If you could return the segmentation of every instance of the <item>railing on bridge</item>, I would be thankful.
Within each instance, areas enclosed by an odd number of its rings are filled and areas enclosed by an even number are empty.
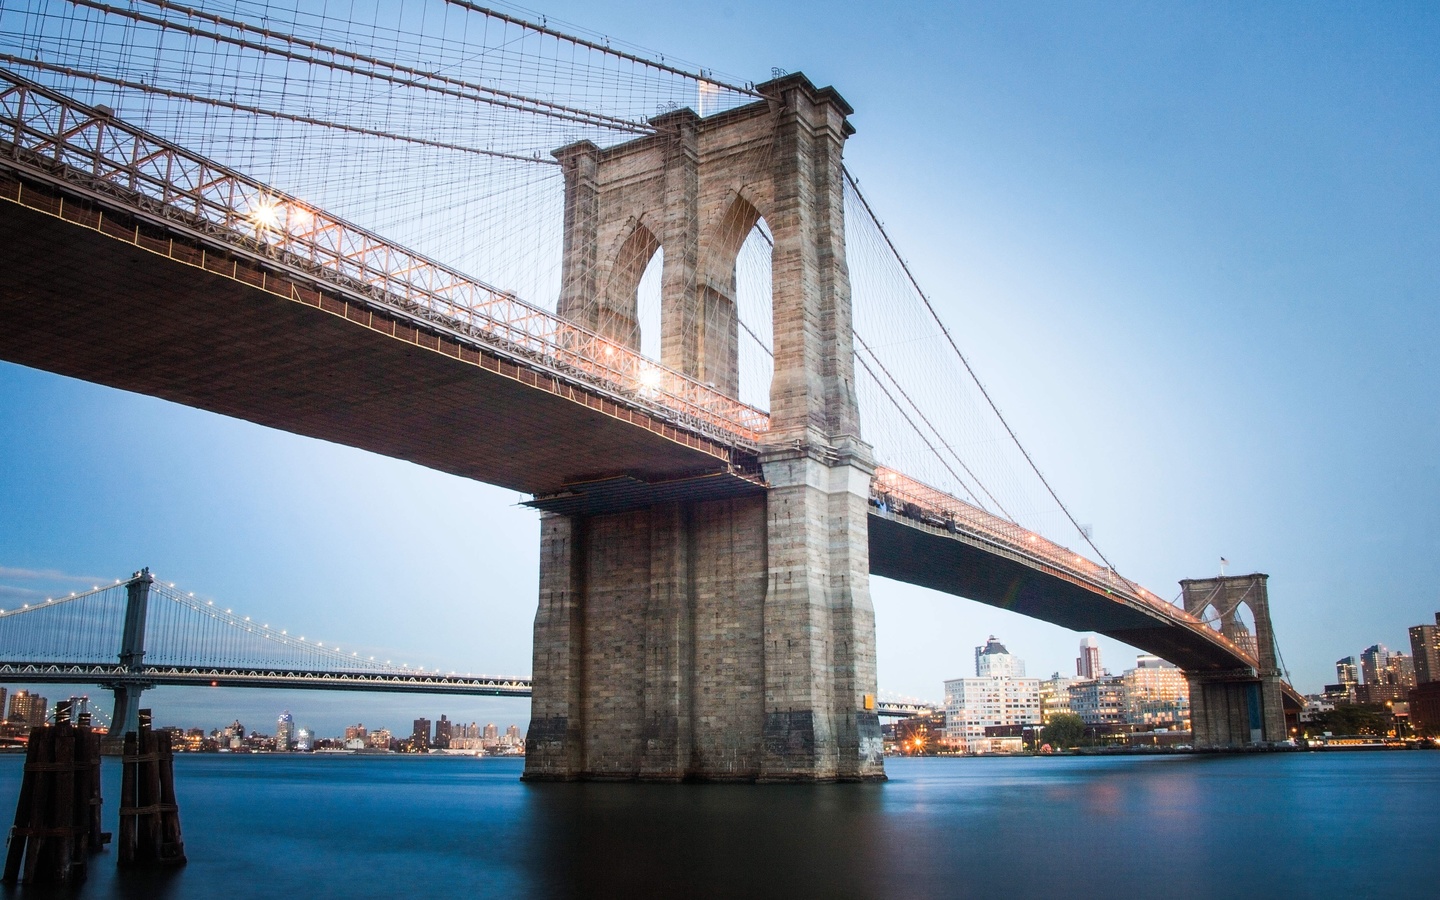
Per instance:
[[[1252,654],[1200,619],[1133,582],[1073,551],[1025,528],[891,469],[878,466],[871,487],[872,502],[881,508],[931,526],[980,538],[999,550],[1029,561],[1044,564],[1063,577],[1082,585],[1155,610],[1175,622],[1208,632],[1242,658],[1253,661]]]
[[[95,197],[119,203],[126,212],[157,218],[205,242],[219,242],[230,252],[280,265],[307,281],[360,296],[370,302],[498,350],[658,416],[752,449],[769,424],[765,413],[521,299],[387,241],[377,235],[117,119],[104,108],[90,107],[0,68],[0,152],[30,175],[60,180]]]

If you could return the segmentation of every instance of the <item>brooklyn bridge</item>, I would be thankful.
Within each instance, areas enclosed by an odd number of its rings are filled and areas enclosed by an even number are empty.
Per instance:
[[[532,694],[526,777],[802,781],[882,779],[875,640],[869,578],[879,575],[1116,639],[1179,664],[1189,676],[1196,745],[1226,749],[1286,739],[1285,710],[1300,705],[1279,664],[1263,577],[1185,582],[1178,605],[1117,573],[1059,500],[986,392],[842,160],[854,111],[837,90],[778,70],[761,83],[732,83],[456,0],[443,4],[450,43],[366,47],[322,21],[259,22],[158,0],[124,5],[68,0],[27,17],[29,40],[0,54],[0,359],[392,457],[524,493],[541,515],[539,593],[531,678],[491,679],[398,669],[204,610],[162,584],[154,593],[194,625],[167,645],[142,613],[155,580],[146,572],[81,599],[0,614],[0,665],[114,687],[121,722],[147,685],[208,683]],[[919,332],[937,338],[928,357],[906,345]],[[414,187],[422,169],[444,172],[436,187]]]

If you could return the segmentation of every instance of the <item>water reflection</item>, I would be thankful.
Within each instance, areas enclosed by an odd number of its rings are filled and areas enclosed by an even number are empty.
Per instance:
[[[1299,884],[1314,896],[1369,896],[1377,886],[1368,873],[1407,871],[1433,853],[1440,823],[1440,752],[1215,757],[892,760],[886,784],[805,786],[566,784],[521,785],[517,760],[181,756],[176,777],[190,866],[171,874],[117,878],[112,851],[94,858],[90,882],[69,897],[191,898],[285,887],[284,892],[312,898],[376,895],[710,897],[1017,897],[1094,896],[1239,897],[1294,894]],[[22,759],[0,757],[0,815],[8,815],[18,792]],[[106,798],[118,797],[118,767],[106,762]],[[68,896],[16,888],[0,897]],[[114,829],[115,807],[106,805],[106,828]]]

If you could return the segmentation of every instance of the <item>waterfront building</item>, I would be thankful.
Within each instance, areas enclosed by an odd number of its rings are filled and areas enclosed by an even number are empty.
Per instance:
[[[366,746],[373,749],[387,750],[391,749],[392,733],[387,729],[381,729],[370,730],[365,739]]]
[[[481,736],[483,744],[486,748],[495,747],[499,746],[499,734],[498,727],[492,723],[487,723],[484,727]]]
[[[412,728],[412,742],[417,750],[428,748],[431,744],[431,721],[427,718],[422,717],[414,720]]]
[[[959,751],[974,753],[997,752],[1009,749],[1008,742],[987,738],[986,729],[998,726],[1040,724],[1039,679],[1023,677],[1025,663],[1012,655],[992,635],[985,645],[976,648],[975,662],[976,677],[945,680],[945,742]]]
[[[315,741],[314,734],[311,729],[301,728],[296,731],[296,737],[295,750],[302,752],[308,752],[313,749]]]
[[[1056,672],[1050,678],[1039,681],[1038,692],[1042,723],[1048,723],[1051,717],[1057,714],[1071,712],[1069,701],[1068,687],[1073,683],[1073,679],[1063,676]]]
[[[19,689],[9,699],[9,706],[8,721],[12,723],[31,725],[41,725],[45,723],[48,706],[48,699],[25,689]]]
[[[1077,678],[1083,680],[1092,680],[1102,677],[1103,671],[1101,666],[1100,649],[1095,638],[1088,636],[1080,641],[1080,655],[1076,661]]]
[[[8,691],[5,687],[0,687],[0,718],[7,718],[6,715]]]
[[[1087,681],[1079,681],[1068,688],[1071,712],[1079,716],[1086,725],[1114,725],[1123,723],[1125,718],[1125,688],[1121,677],[1103,676]]]
[[[448,749],[450,745],[450,740],[452,736],[452,723],[448,719],[446,715],[442,714],[438,722],[435,723],[435,731],[434,735],[433,746],[440,749]]]
[[[1413,662],[1417,685],[1440,681],[1440,611],[1435,614],[1436,624],[1411,626],[1409,634],[1413,658]],[[0,701],[3,701],[3,692],[0,692]]]
[[[347,743],[353,740],[359,740],[363,743],[367,738],[368,732],[363,723],[352,726],[346,726],[344,738]]]
[[[506,730],[504,738],[504,742],[507,746],[514,747],[523,746],[524,738],[516,724],[511,724]]]
[[[1121,677],[1124,694],[1124,717],[1126,722],[1135,725],[1188,729],[1190,716],[1188,681],[1182,671],[1175,665],[1152,655],[1139,655],[1135,668],[1127,670]]]
[[[1409,702],[1410,724],[1416,734],[1424,736],[1440,737],[1440,680],[1434,680],[1418,685],[1409,692]]]
[[[289,751],[296,742],[296,728],[291,714],[287,709],[278,717],[275,738],[275,750],[281,752]]]
[[[1358,686],[1353,683],[1343,683],[1339,684],[1328,684],[1324,686],[1323,698],[1333,705],[1345,705],[1359,703]]]

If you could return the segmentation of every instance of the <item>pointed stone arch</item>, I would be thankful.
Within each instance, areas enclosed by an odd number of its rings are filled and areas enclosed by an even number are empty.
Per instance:
[[[661,248],[661,242],[642,219],[632,218],[627,224],[629,229],[616,239],[614,249],[606,254],[602,265],[597,294],[598,306],[591,325],[599,333],[638,352],[641,342],[637,297],[639,283],[651,259]]]

